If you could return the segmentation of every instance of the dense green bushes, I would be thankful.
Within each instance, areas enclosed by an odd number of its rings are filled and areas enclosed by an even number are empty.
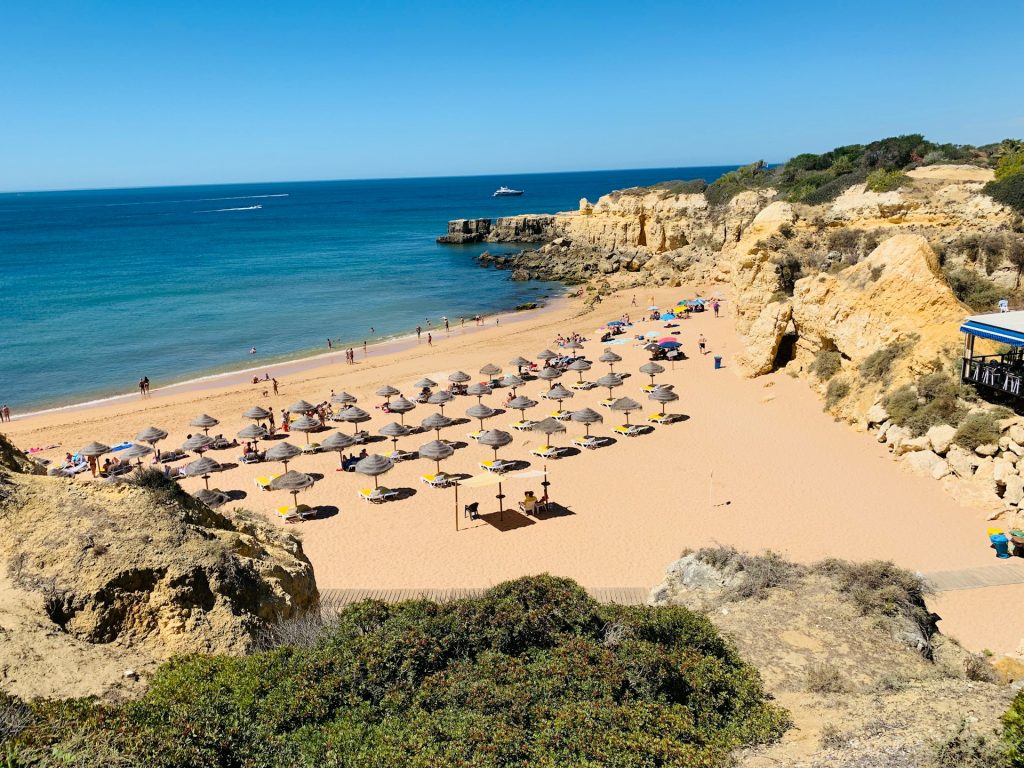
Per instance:
[[[891,170],[880,168],[868,174],[866,181],[866,186],[868,190],[875,192],[886,192],[893,191],[908,183],[911,179],[906,174],[898,170]]]
[[[836,350],[822,348],[817,353],[814,360],[810,366],[810,370],[816,374],[823,381],[831,380],[830,379],[841,370],[842,355]]]
[[[957,427],[966,415],[966,408],[958,400],[956,382],[946,374],[938,371],[922,377],[917,383],[917,387],[905,385],[888,393],[883,400],[883,405],[894,423],[908,428],[914,436],[924,435],[932,426],[944,424]]]
[[[1001,433],[996,422],[997,418],[995,414],[986,411],[967,415],[963,420],[958,428],[953,441],[961,447],[969,451],[974,451],[980,445],[998,443]]]
[[[60,754],[64,764],[104,764],[189,767],[210,766],[475,766],[722,766],[736,746],[776,738],[786,725],[783,711],[766,704],[757,672],[744,664],[706,618],[682,608],[599,606],[572,582],[545,576],[501,584],[482,598],[444,604],[416,601],[390,606],[369,601],[347,609],[310,648],[283,647],[244,658],[197,656],[177,659],[161,667],[143,698],[120,706],[73,702],[36,706],[36,721],[15,738],[16,766],[42,764],[42,756]]]
[[[1006,291],[991,281],[969,270],[961,268],[944,272],[946,280],[957,299],[965,303],[972,309],[978,311],[994,311],[999,300],[1005,296]]]
[[[982,190],[998,202],[1024,214],[1024,172],[1018,172],[987,183]]]
[[[906,354],[911,345],[910,340],[898,340],[880,348],[866,357],[859,366],[860,375],[869,381],[886,380],[895,362]]]

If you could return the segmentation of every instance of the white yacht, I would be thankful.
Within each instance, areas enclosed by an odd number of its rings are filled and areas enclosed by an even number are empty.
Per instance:
[[[516,190],[509,188],[505,186],[502,186],[492,194],[493,197],[506,196],[519,196],[523,195],[523,190]]]

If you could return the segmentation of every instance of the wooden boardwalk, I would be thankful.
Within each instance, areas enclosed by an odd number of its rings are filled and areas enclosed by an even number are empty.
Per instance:
[[[321,589],[321,607],[336,610],[353,603],[369,599],[392,603],[417,599],[426,599],[438,602],[445,602],[458,599],[480,597],[485,593],[486,588],[450,588],[390,589]],[[649,589],[641,587],[620,587],[618,588],[588,588],[587,592],[598,602],[631,605],[646,605]]]
[[[1024,584],[1024,558],[1010,558],[991,565],[959,570],[938,571],[923,574],[926,580],[935,590],[940,592],[1019,584]]]

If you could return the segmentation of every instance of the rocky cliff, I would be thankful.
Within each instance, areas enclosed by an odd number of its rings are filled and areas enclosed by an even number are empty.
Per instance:
[[[271,623],[303,614],[319,603],[312,567],[297,539],[243,513],[220,514],[185,494],[172,482],[153,477],[146,485],[85,483],[59,478],[29,476],[0,470],[0,616],[0,685],[21,695],[102,695],[123,684],[122,674],[128,666],[137,673],[173,654],[200,652],[240,653],[249,650]]]

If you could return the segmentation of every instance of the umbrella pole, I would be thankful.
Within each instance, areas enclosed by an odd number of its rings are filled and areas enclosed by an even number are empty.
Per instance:
[[[503,503],[504,495],[502,491],[502,484],[499,480],[498,488],[499,486],[499,493],[497,497],[499,504],[499,517],[503,522]]]
[[[205,482],[205,486],[208,491],[209,489],[209,475],[204,475],[203,477]]]
[[[457,533],[459,530],[459,513],[458,490],[459,484],[457,480],[454,482],[455,496],[455,529]]]
[[[541,484],[544,489],[543,496],[548,498],[548,503],[550,503],[549,489],[550,483],[547,478],[548,477],[546,463],[545,463],[543,471],[544,471],[544,479]]]

